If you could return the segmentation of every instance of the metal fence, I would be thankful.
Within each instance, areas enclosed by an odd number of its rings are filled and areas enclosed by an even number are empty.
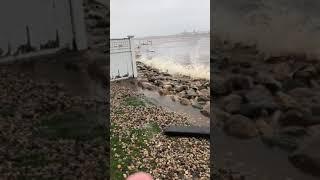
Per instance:
[[[110,42],[110,77],[111,81],[130,78],[131,77],[136,77],[137,75],[136,63],[135,59],[134,50],[134,46],[133,41],[131,37],[127,37],[129,38],[117,39],[111,39]]]

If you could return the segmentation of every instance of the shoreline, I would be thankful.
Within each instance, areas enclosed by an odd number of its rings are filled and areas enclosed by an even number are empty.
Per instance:
[[[210,115],[210,87],[209,80],[203,79],[198,78],[194,79],[190,77],[182,75],[173,75],[168,73],[162,72],[155,68],[148,66],[143,63],[138,61],[137,63],[138,75],[138,84],[142,89],[146,89],[152,91],[157,91],[160,96],[169,96],[173,102],[178,102],[182,105],[187,106],[191,106],[199,110],[204,116],[209,117]]]

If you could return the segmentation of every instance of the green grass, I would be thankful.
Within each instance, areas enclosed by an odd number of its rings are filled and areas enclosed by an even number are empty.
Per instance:
[[[116,126],[111,126],[111,134],[112,132],[111,139],[111,180],[119,180],[124,179],[123,174],[127,174],[127,173],[131,174],[137,171],[148,171],[142,167],[135,167],[138,169],[133,169],[129,170],[128,166],[132,164],[135,165],[133,159],[143,157],[141,153],[143,149],[149,149],[148,145],[147,145],[146,141],[150,140],[153,136],[161,131],[159,126],[155,123],[151,123],[140,129],[134,129],[132,128],[128,129],[129,133],[120,139],[118,135],[113,133],[113,130],[117,128]],[[126,144],[127,146],[126,148],[122,148],[122,144]],[[132,137],[137,137],[133,141]],[[122,168],[117,168],[119,164]],[[121,134],[125,135],[125,133]],[[129,150],[131,153],[129,154]],[[153,162],[148,162],[151,163]]]
[[[87,140],[91,140],[97,138],[104,138],[106,133],[105,128],[102,124],[99,123],[97,114],[93,112],[83,112],[72,111],[68,112],[60,113],[55,113],[48,116],[44,117],[39,125],[39,130],[34,134],[36,135],[53,140],[62,139]]]
[[[130,106],[138,107],[141,106],[146,106],[146,104],[144,100],[138,97],[127,97],[124,101],[125,105]]]

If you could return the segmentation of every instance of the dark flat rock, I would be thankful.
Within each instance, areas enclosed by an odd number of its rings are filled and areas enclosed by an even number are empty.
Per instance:
[[[191,137],[202,137],[209,138],[210,136],[210,128],[208,127],[204,127],[184,126],[170,126],[164,129],[164,134],[168,135],[169,136],[174,136]]]

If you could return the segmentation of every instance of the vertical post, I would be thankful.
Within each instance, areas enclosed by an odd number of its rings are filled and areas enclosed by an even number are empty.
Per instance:
[[[77,50],[87,49],[87,41],[85,24],[84,15],[83,0],[69,0],[70,9],[70,13],[72,26],[73,39],[73,43],[76,47]]]
[[[136,63],[134,51],[134,47],[133,38],[135,36],[128,36],[129,41],[129,45],[131,54],[131,59],[132,69],[133,77],[137,77],[137,72]]]
[[[74,17],[73,8],[72,4],[72,0],[69,0],[69,5],[70,17],[71,21],[72,35],[73,35],[72,40],[72,46],[73,50],[77,50],[78,48],[77,49],[76,36],[75,28]]]

